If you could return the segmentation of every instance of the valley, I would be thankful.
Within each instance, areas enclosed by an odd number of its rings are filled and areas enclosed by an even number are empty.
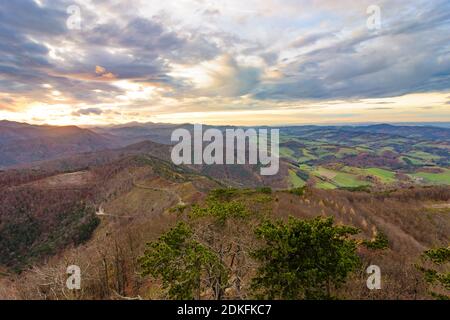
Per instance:
[[[448,133],[442,132],[438,129],[428,129],[405,127],[401,128],[387,125],[379,125],[359,128],[349,127],[334,127],[308,130],[292,128],[286,130],[280,145],[281,157],[288,159],[291,163],[290,169],[291,185],[310,184],[323,189],[377,187],[382,188],[419,184],[423,185],[450,184],[449,175],[450,156],[449,139]]]
[[[388,247],[378,252],[368,248],[359,248],[357,252],[363,268],[351,274],[344,285],[332,290],[341,299],[429,299],[427,286],[422,275],[415,266],[425,250],[447,245],[450,240],[450,202],[448,140],[426,140],[443,134],[432,131],[431,136],[424,136],[421,127],[399,139],[397,132],[388,139],[385,132],[356,132],[352,129],[335,128],[317,132],[317,128],[283,128],[280,143],[280,172],[274,176],[259,176],[258,165],[174,165],[170,160],[170,145],[149,141],[142,141],[123,147],[110,148],[28,163],[0,172],[0,271],[0,298],[51,299],[164,299],[171,298],[160,279],[143,275],[139,260],[146,251],[147,243],[155,242],[182,222],[192,230],[195,241],[207,244],[218,250],[227,247],[234,255],[224,254],[222,259],[227,271],[229,282],[221,295],[227,299],[255,299],[252,283],[259,265],[251,253],[262,245],[254,231],[265,221],[288,221],[290,216],[303,221],[332,218],[336,226],[351,226],[360,230],[354,240],[361,244],[376,240],[381,235],[387,239]],[[383,271],[385,291],[367,291],[363,269],[370,263],[376,263]],[[72,264],[78,265],[83,271],[83,291],[69,291],[64,286],[66,266]],[[198,296],[202,299],[213,299],[217,293],[203,286]],[[207,212],[218,214],[217,218],[203,215]],[[227,212],[232,215],[228,218],[220,216]],[[241,210],[246,214],[232,216]],[[364,135],[364,143],[360,141],[359,135]]]

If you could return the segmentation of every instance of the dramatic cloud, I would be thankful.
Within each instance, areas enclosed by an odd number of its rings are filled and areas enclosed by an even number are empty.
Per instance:
[[[342,120],[373,119],[374,114],[389,121],[389,114],[420,120],[428,110],[427,119],[445,120],[449,113],[446,109],[450,87],[450,3],[446,0],[420,0],[376,1],[381,11],[380,29],[369,28],[367,8],[375,3],[370,0],[289,0],[209,1],[187,0],[174,1],[114,0],[17,0],[0,2],[0,117],[29,121],[38,118],[56,123],[84,121],[91,116],[97,121],[111,122],[159,120],[163,121],[206,120],[233,122],[233,115],[251,113],[253,122],[270,123]],[[419,95],[423,105],[405,105]],[[389,108],[372,106],[390,103]],[[428,104],[436,107],[424,109]]]

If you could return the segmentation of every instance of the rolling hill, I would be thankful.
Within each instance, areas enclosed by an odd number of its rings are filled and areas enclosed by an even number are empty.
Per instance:
[[[337,225],[352,225],[360,230],[359,241],[367,241],[382,233],[389,240],[389,248],[379,255],[366,250],[358,253],[365,263],[376,261],[383,269],[385,287],[390,289],[379,292],[363,291],[365,278],[355,274],[339,292],[342,297],[360,299],[427,298],[427,291],[414,265],[423,250],[448,243],[450,190],[448,186],[447,149],[448,141],[429,140],[396,133],[356,131],[352,129],[304,127],[282,129],[280,171],[278,175],[265,177],[259,175],[258,165],[203,165],[175,166],[170,159],[170,145],[149,141],[142,141],[123,147],[114,147],[115,142],[123,143],[122,137],[78,128],[30,128],[26,125],[7,123],[4,128],[47,131],[45,138],[63,143],[89,135],[113,140],[113,145],[92,144],[106,149],[73,154],[59,153],[53,159],[24,163],[14,169],[0,171],[0,298],[65,299],[67,294],[62,288],[67,263],[80,265],[84,271],[84,290],[69,297],[73,299],[119,299],[123,297],[165,298],[164,289],[158,281],[141,277],[137,258],[144,252],[146,243],[157,239],[179,221],[189,221],[191,210],[205,205],[212,197],[233,205],[244,205],[250,214],[245,223],[233,220],[222,229],[209,220],[191,220],[201,231],[213,226],[222,240],[246,245],[241,262],[244,266],[235,276],[240,276],[239,295],[233,290],[226,291],[226,298],[251,298],[250,279],[255,262],[247,252],[259,244],[252,236],[255,226],[268,219],[332,217]],[[402,158],[421,159],[423,164],[410,164]],[[14,141],[26,141],[26,133],[16,134]],[[229,229],[238,228],[239,232],[230,234]],[[211,293],[203,292],[206,299]]]
[[[281,170],[276,177],[260,177],[253,166],[246,165],[242,166],[192,166],[192,169],[236,186],[248,186],[267,185],[279,188],[290,186],[312,185],[324,189],[370,187],[383,188],[387,185],[404,186],[418,184],[450,184],[447,173],[450,168],[450,129],[430,126],[398,126],[382,124],[363,126],[296,126],[280,128],[281,137],[280,144]],[[179,125],[147,123],[132,123],[121,125],[90,128],[39,126],[3,121],[0,124],[0,166],[6,168],[10,167],[45,166],[51,166],[46,160],[61,159],[56,167],[70,169],[72,162],[99,164],[112,158],[116,158],[123,154],[150,153],[162,159],[169,160],[171,132],[179,127],[193,131],[193,125],[187,124]],[[234,127],[218,126],[221,131]],[[212,127],[204,125],[204,130]]]
[[[118,146],[122,143],[114,137],[109,135],[102,135],[87,129],[83,129],[75,126],[43,126],[31,125],[6,121],[0,121],[0,167],[4,168],[22,164],[31,163],[37,161],[46,160],[89,151],[101,150]]]

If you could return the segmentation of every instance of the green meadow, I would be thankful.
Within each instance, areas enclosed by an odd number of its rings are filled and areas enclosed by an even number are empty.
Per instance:
[[[411,176],[416,177],[423,179],[425,183],[436,184],[443,184],[450,185],[450,169],[443,169],[443,172],[439,173],[419,172],[412,174],[411,175]]]
[[[295,170],[291,169],[289,169],[289,179],[291,186],[295,188],[304,186],[306,183],[296,174]]]

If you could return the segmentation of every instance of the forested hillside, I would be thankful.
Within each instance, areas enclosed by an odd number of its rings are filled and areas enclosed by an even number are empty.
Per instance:
[[[418,299],[432,297],[424,274],[418,266],[422,264],[422,256],[426,250],[448,246],[450,226],[449,213],[450,188],[443,186],[358,191],[338,190],[322,190],[311,187],[273,189],[269,187],[241,189],[231,188],[190,168],[177,167],[166,161],[143,154],[123,155],[101,163],[89,165],[75,162],[70,172],[45,169],[27,171],[8,171],[3,173],[2,221],[1,226],[2,245],[1,256],[3,268],[0,284],[0,296],[7,298],[84,299],[149,299],[183,298],[210,299],[290,298]],[[84,287],[79,291],[68,291],[65,285],[67,265],[81,266]],[[367,290],[365,268],[371,264],[380,265],[383,277],[383,290]],[[313,271],[322,264],[328,267],[322,272]],[[296,271],[290,276],[292,262]]]

